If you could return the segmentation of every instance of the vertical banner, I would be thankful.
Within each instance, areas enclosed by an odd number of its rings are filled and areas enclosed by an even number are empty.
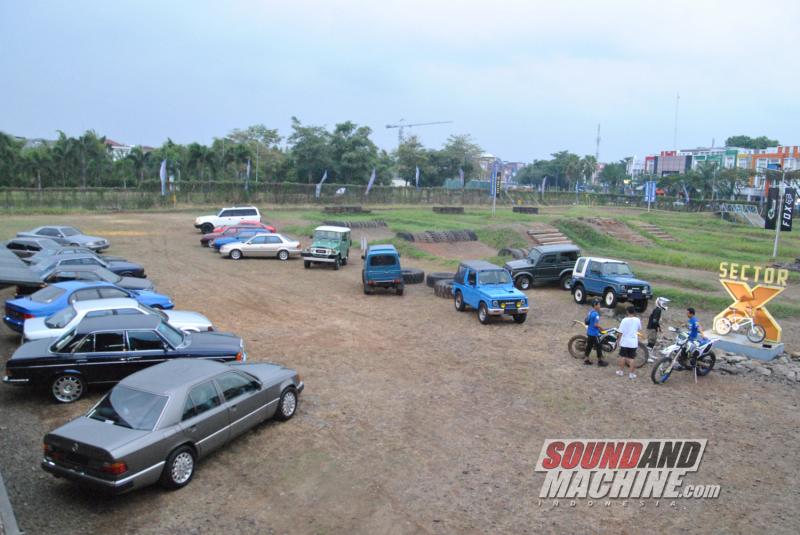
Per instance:
[[[376,170],[374,167],[367,185],[365,196],[368,195],[374,183],[376,176]]]
[[[465,186],[465,177],[463,168],[459,168],[459,176],[460,180],[461,188],[464,188]]]
[[[779,189],[776,187],[770,187],[768,191],[767,202],[764,215],[765,223],[765,229],[771,230],[775,230],[780,209],[778,205],[779,201]]]
[[[166,190],[167,172],[166,168],[167,164],[167,160],[165,158],[161,163],[159,174],[160,181],[161,185],[161,195],[164,196],[166,195]]]
[[[490,196],[494,198],[497,194],[497,184],[498,166],[496,160],[492,168],[490,188]]]
[[[794,207],[796,200],[796,188],[786,188],[784,194],[782,205],[781,218],[781,232],[790,232],[792,229],[792,223]]]
[[[321,188],[323,184],[326,180],[327,178],[327,170],[325,170],[321,180],[316,186],[315,196],[316,198],[320,198],[321,192]]]
[[[650,203],[655,202],[656,198],[656,181],[649,181],[645,183],[644,194],[644,201]]]
[[[545,176],[542,180],[541,187],[541,191],[543,195],[546,189],[547,177]]]
[[[418,166],[417,165],[415,172],[415,185],[416,189],[419,189],[419,181],[420,171]]]

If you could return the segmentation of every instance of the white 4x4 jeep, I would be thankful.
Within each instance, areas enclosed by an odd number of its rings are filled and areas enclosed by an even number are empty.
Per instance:
[[[261,222],[261,216],[259,210],[253,206],[245,206],[243,207],[229,207],[221,209],[217,215],[203,216],[196,218],[194,225],[198,229],[205,234],[212,232],[215,227],[226,226],[238,224],[246,221]]]

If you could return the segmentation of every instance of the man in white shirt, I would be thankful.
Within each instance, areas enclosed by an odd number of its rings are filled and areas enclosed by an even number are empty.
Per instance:
[[[641,322],[639,318],[635,316],[636,311],[634,306],[627,307],[627,317],[621,321],[619,329],[621,333],[620,347],[619,370],[615,373],[622,378],[625,373],[626,364],[630,370],[628,375],[631,380],[636,378],[634,361],[638,347],[638,340],[641,336]]]

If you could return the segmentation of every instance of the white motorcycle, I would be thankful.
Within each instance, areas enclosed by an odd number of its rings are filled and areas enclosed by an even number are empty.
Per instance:
[[[713,343],[719,339],[706,339],[698,341],[689,341],[689,333],[669,326],[669,331],[677,333],[675,343],[662,350],[663,357],[656,362],[651,373],[651,379],[656,384],[662,384],[666,382],[674,371],[682,371],[693,370],[696,383],[698,376],[708,375],[715,365],[716,356],[713,350]]]

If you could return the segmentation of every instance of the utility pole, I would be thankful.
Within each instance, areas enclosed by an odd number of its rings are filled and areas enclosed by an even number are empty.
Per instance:
[[[600,133],[601,126],[598,122],[597,129],[596,141],[595,164],[595,169],[592,176],[592,182],[595,183],[596,179],[597,170],[599,165],[600,147],[601,138]]]
[[[679,93],[676,94],[675,113],[674,120],[673,143],[673,150],[677,150],[678,123],[678,119],[679,103],[680,97]]]

